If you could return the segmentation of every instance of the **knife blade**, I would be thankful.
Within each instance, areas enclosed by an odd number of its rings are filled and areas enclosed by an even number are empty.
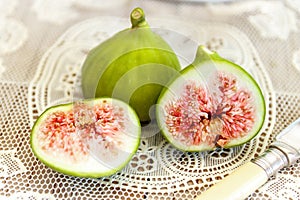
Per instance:
[[[233,172],[207,190],[200,194],[200,196],[196,197],[195,200],[213,200],[217,199],[228,200],[238,200],[247,198],[251,194],[258,188],[268,181],[271,176],[275,174],[281,169],[289,166],[296,162],[300,157],[300,118],[299,118],[291,124],[282,131],[277,135],[274,142],[270,146],[268,150],[261,156],[243,165],[238,168]]]

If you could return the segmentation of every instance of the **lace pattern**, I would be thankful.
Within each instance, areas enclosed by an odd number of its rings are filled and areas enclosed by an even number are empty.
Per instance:
[[[12,175],[21,173],[26,172],[26,169],[20,160],[16,157],[15,156],[16,150],[9,150],[7,151],[1,151],[0,154],[0,176],[12,176]]]
[[[0,54],[10,53],[16,50],[22,46],[22,45],[26,40],[28,36],[27,30],[25,26],[21,23],[20,22],[13,19],[4,19],[0,17],[0,31],[1,35],[0,42]]]
[[[14,200],[19,199],[45,200],[72,199],[192,199],[234,170],[238,166],[263,153],[281,130],[300,116],[299,77],[300,79],[299,25],[300,7],[299,0],[241,1],[213,4],[205,4],[175,3],[159,1],[115,0],[108,1],[86,0],[40,1],[0,0],[0,162],[0,199]],[[180,59],[180,63],[185,66],[192,61],[198,44],[203,44],[244,67],[259,83],[263,91],[267,105],[266,121],[259,135],[245,145],[229,149],[217,149],[211,152],[185,153],[176,149],[163,138],[155,124],[143,127],[143,136],[138,150],[128,165],[121,171],[111,176],[97,179],[87,179],[63,175],[42,164],[33,154],[30,147],[30,132],[35,119],[49,106],[77,100],[82,98],[80,87],[80,69],[83,61],[89,50],[115,33],[129,26],[128,15],[132,6],[140,6],[146,9],[149,23],[153,29],[170,43]],[[300,160],[293,165],[281,170],[264,185],[248,197],[249,200],[282,199],[300,199]],[[127,18],[104,17],[113,15]],[[154,17],[165,16],[158,19]]]

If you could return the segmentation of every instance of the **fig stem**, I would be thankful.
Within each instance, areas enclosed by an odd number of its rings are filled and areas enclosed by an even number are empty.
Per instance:
[[[136,8],[132,11],[130,16],[132,27],[133,28],[143,27],[148,26],[148,24],[145,19],[145,15],[143,9],[142,9],[138,7]]]
[[[195,65],[197,65],[199,62],[208,61],[208,60],[213,62],[215,60],[222,60],[222,58],[215,52],[210,50],[206,47],[203,45],[199,45],[197,50],[195,59],[193,63]]]
[[[211,51],[206,47],[202,45],[200,45],[197,50],[196,57],[206,57],[214,54],[215,53]]]

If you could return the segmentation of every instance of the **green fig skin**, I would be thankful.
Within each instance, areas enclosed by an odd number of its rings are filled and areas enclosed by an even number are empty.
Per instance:
[[[264,123],[266,112],[266,107],[264,97],[259,85],[248,72],[238,65],[219,56],[216,52],[212,52],[205,47],[201,45],[198,48],[194,61],[187,67],[180,71],[180,75],[174,78],[165,88],[160,95],[157,102],[156,116],[158,124],[164,137],[175,147],[183,151],[190,152],[210,151],[220,147],[225,148],[230,148],[244,144],[254,138],[260,131]],[[224,72],[235,76],[236,78],[237,87],[232,91],[245,91],[252,95],[247,105],[253,106],[253,119],[250,119],[253,123],[250,130],[237,137],[227,138],[224,136],[219,126],[221,121],[223,120],[222,115],[227,112],[225,109],[221,112],[215,113],[210,109],[207,116],[203,115],[199,116],[199,121],[205,120],[210,121],[209,129],[204,130],[214,130],[212,131],[206,131],[212,135],[210,144],[204,141],[204,140],[197,144],[189,144],[183,143],[183,137],[179,137],[181,140],[175,137],[174,134],[181,134],[186,130],[180,129],[180,125],[174,128],[167,125],[167,118],[168,114],[167,107],[176,104],[176,99],[179,99],[184,92],[184,88],[191,80],[196,82],[196,86],[207,87],[206,91],[213,95],[209,96],[215,101],[219,96],[218,92],[220,93],[218,85],[212,85],[216,79],[215,73]],[[184,115],[187,118],[181,118],[180,124],[184,124],[186,122],[190,123],[189,120],[193,120],[196,118],[190,118]],[[221,145],[218,144],[219,139],[226,139],[227,141]],[[169,130],[179,128],[181,131],[173,133]],[[246,113],[241,113],[240,118],[248,114]],[[188,110],[187,113],[193,113],[195,110]],[[177,120],[173,123],[177,123],[179,119],[173,118]],[[223,95],[227,98],[232,98],[229,96]],[[190,101],[184,105],[190,105]],[[208,99],[202,99],[202,101],[206,101]],[[180,116],[177,112],[175,116]],[[233,108],[235,105],[229,105]],[[233,126],[235,122],[233,117]],[[192,124],[191,126],[197,127]]]
[[[116,98],[124,101],[134,108],[138,115],[141,122],[145,122],[150,121],[149,110],[151,106],[155,104],[162,89],[169,81],[180,69],[180,65],[177,57],[174,52],[165,40],[151,30],[145,19],[143,9],[137,8],[131,12],[131,19],[132,27],[119,32],[113,36],[97,46],[89,52],[82,67],[82,89],[85,98],[102,97],[104,96]]]

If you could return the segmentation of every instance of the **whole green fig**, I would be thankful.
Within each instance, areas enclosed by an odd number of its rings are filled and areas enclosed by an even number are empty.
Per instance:
[[[144,11],[140,8],[135,8],[130,15],[132,27],[121,31],[117,33],[91,50],[87,56],[82,68],[82,85],[83,93],[86,98],[101,97],[105,96],[120,99],[131,105],[136,111],[141,122],[149,122],[150,118],[149,111],[151,106],[155,104],[160,93],[163,88],[180,69],[180,65],[177,57],[171,48],[162,37],[152,31],[145,19]]]

